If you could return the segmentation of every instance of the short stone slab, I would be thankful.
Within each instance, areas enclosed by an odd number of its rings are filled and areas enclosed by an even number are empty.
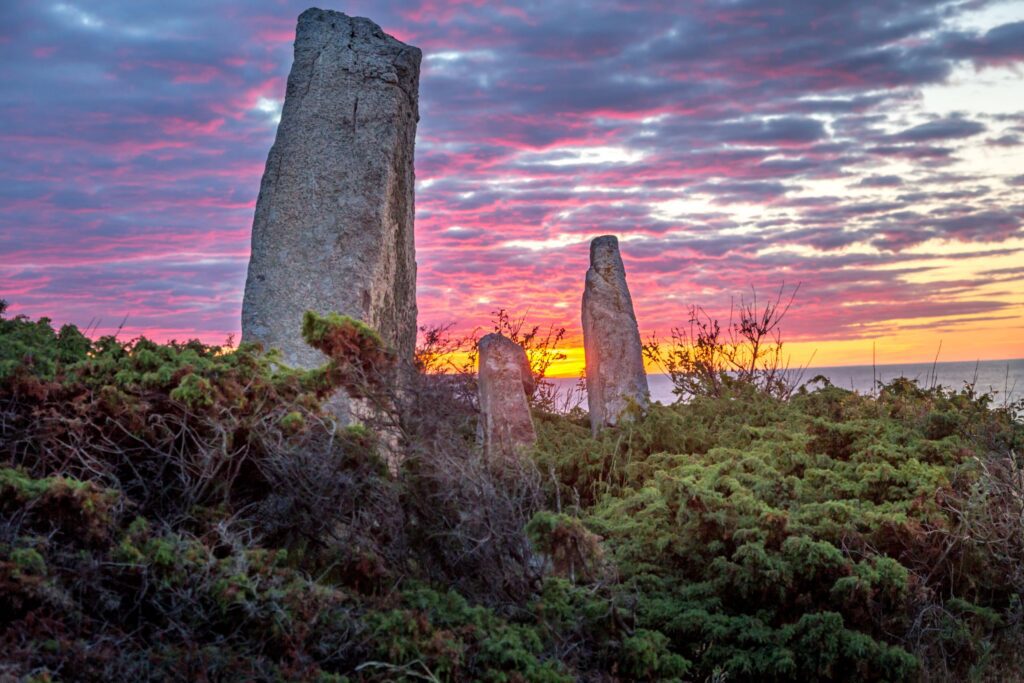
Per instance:
[[[489,458],[513,458],[536,441],[536,435],[529,408],[528,395],[534,388],[534,380],[525,351],[522,347],[501,334],[493,333],[481,338],[478,344],[478,386],[483,444]]]

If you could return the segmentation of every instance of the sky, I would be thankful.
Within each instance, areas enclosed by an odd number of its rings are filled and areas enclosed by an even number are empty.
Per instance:
[[[369,18],[424,52],[416,159],[416,229],[420,324],[454,323],[456,332],[487,327],[499,307],[540,324],[566,326],[569,358],[558,374],[574,374],[582,358],[579,308],[591,237],[618,235],[641,332],[666,337],[694,303],[725,316],[734,297],[801,286],[782,331],[797,364],[837,365],[932,360],[942,343],[940,361],[1024,357],[1024,1],[922,0],[814,2],[763,0],[493,2],[421,0],[410,2],[323,2],[319,6]],[[309,5],[286,1],[2,0],[0,14],[0,291],[14,313],[74,323],[93,332],[222,342],[238,330],[254,205],[284,96],[296,16]]]

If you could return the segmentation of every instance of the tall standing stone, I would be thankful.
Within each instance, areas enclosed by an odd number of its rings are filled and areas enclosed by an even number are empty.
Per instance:
[[[303,368],[319,366],[326,357],[303,342],[300,331],[303,312],[308,309],[321,313],[336,311],[356,318],[375,328],[402,359],[412,359],[416,335],[414,219],[414,142],[418,117],[418,86],[421,51],[387,35],[375,23],[338,12],[310,9],[300,14],[282,116],[261,183],[252,232],[252,246],[242,310],[242,338],[281,350],[285,364]]]
[[[524,348],[498,333],[492,333],[481,338],[478,344],[478,386],[483,442],[485,450],[489,457],[514,457],[520,450],[533,444],[536,439],[527,397],[534,390],[534,379]]]
[[[644,409],[649,404],[649,391],[642,356],[642,345],[616,236],[606,235],[594,239],[590,246],[590,267],[587,272],[582,302],[582,320],[584,336],[587,393],[592,431],[596,434],[604,427],[617,424],[632,401]]]

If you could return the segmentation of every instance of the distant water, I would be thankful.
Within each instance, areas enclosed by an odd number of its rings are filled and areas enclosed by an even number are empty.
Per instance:
[[[973,383],[978,394],[988,392],[994,395],[993,405],[1002,405],[1005,399],[1011,402],[1024,398],[1024,359],[992,361],[927,363],[808,368],[802,374],[802,382],[806,382],[818,375],[826,376],[833,385],[863,393],[871,393],[875,381],[888,381],[901,377],[917,380],[923,387],[938,384],[951,389],[961,389],[968,383]],[[652,399],[667,404],[675,401],[670,378],[663,374],[651,374],[648,378]],[[566,392],[576,386],[577,380],[570,378],[554,378],[554,382],[561,392]]]

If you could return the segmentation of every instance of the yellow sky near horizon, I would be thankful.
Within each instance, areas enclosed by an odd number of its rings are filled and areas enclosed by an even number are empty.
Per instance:
[[[981,301],[1005,303],[1008,307],[992,315],[918,317],[877,320],[859,336],[844,339],[810,338],[787,335],[787,320],[782,324],[782,338],[786,355],[792,367],[826,367],[922,363],[933,362],[937,357],[940,362],[1015,359],[1024,357],[1024,270],[1000,278],[981,274],[986,271],[1024,269],[1019,253],[990,255],[991,247],[934,241],[919,245],[908,252],[921,254],[929,269],[905,275],[905,280],[915,284],[930,284],[953,290],[950,296],[958,301]],[[554,377],[578,377],[585,364],[582,336],[570,333],[559,350],[567,357],[553,364],[548,375]],[[1011,250],[1024,249],[1024,239],[1011,239],[1000,244],[1000,248]],[[651,331],[641,316],[639,322],[641,337],[646,340]],[[799,292],[790,316],[799,316]],[[958,283],[970,283],[969,292],[956,291]],[[668,337],[668,330],[656,330],[660,338]],[[899,267],[914,266],[916,261],[901,263]],[[965,252],[978,252],[977,256],[964,256]],[[660,372],[657,368],[648,366],[648,372]],[[457,356],[456,362],[464,361],[464,356]],[[680,301],[680,313],[686,309]]]
[[[784,355],[791,367],[829,367],[908,364],[931,362],[937,358],[938,362],[1011,360],[1024,358],[1024,349],[1021,342],[1024,337],[1024,318],[1019,318],[1008,328],[982,327],[975,330],[953,331],[937,333],[927,330],[881,336],[873,341],[868,339],[807,341],[784,343]],[[576,342],[572,345],[558,348],[567,358],[553,363],[548,373],[548,377],[578,377],[585,366],[584,348]],[[467,354],[452,354],[451,361],[457,365],[465,362]],[[649,363],[645,363],[648,373],[658,373],[662,371]],[[988,340],[979,346],[979,337]]]

